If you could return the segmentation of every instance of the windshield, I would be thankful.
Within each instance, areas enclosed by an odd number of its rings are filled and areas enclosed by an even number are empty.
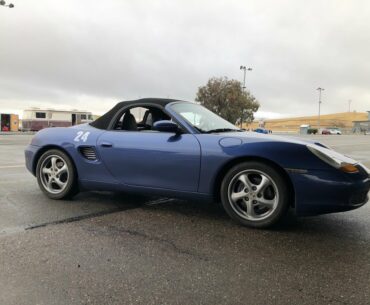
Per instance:
[[[237,131],[241,131],[237,127],[204,107],[200,105],[191,103],[178,103],[171,105],[172,109],[181,116],[195,128],[202,133],[220,132]]]

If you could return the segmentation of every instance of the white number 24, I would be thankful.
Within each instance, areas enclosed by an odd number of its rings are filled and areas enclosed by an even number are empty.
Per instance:
[[[75,142],[79,142],[81,141],[86,142],[90,133],[91,132],[87,132],[79,131],[78,130],[77,135],[74,139]]]

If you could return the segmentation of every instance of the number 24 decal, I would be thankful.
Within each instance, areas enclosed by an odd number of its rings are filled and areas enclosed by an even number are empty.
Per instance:
[[[87,132],[79,131],[78,130],[77,135],[74,139],[75,142],[79,142],[81,141],[86,142],[90,133],[91,132]]]

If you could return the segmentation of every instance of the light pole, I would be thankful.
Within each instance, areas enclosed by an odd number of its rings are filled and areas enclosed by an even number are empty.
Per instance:
[[[348,100],[348,112],[351,112],[351,106],[352,100]]]
[[[252,68],[241,65],[240,68],[240,70],[243,70],[243,86],[242,88],[244,92],[246,89],[245,83],[246,77],[246,71],[252,71]],[[243,124],[244,116],[245,109],[242,110],[240,121],[241,127],[242,128],[243,128]]]
[[[4,0],[0,0],[0,5],[3,6],[11,8],[14,8],[14,4],[11,3],[7,5],[5,1]]]
[[[325,89],[320,87],[316,89],[319,91],[319,103],[318,118],[318,132],[320,128],[320,118],[321,102],[322,104],[321,99],[322,91],[326,90]]]
[[[252,71],[252,68],[244,66],[241,65],[240,68],[241,71],[242,69],[244,73],[243,80],[243,90],[244,92],[246,88],[245,84],[246,76],[246,71]]]

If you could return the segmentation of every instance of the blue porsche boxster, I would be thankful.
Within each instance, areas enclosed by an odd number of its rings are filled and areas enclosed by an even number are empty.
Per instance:
[[[221,201],[224,208],[231,218],[244,225],[256,227],[266,227],[272,225],[284,216],[288,208],[293,208],[298,216],[345,211],[358,208],[367,202],[370,185],[370,170],[353,159],[336,152],[322,144],[291,138],[245,132],[198,104],[178,100],[149,98],[118,103],[115,107],[92,123],[65,128],[50,128],[42,130],[35,135],[25,152],[27,169],[36,177],[41,190],[51,199],[63,199],[74,195],[81,190],[97,190],[135,192],[162,196]]]

